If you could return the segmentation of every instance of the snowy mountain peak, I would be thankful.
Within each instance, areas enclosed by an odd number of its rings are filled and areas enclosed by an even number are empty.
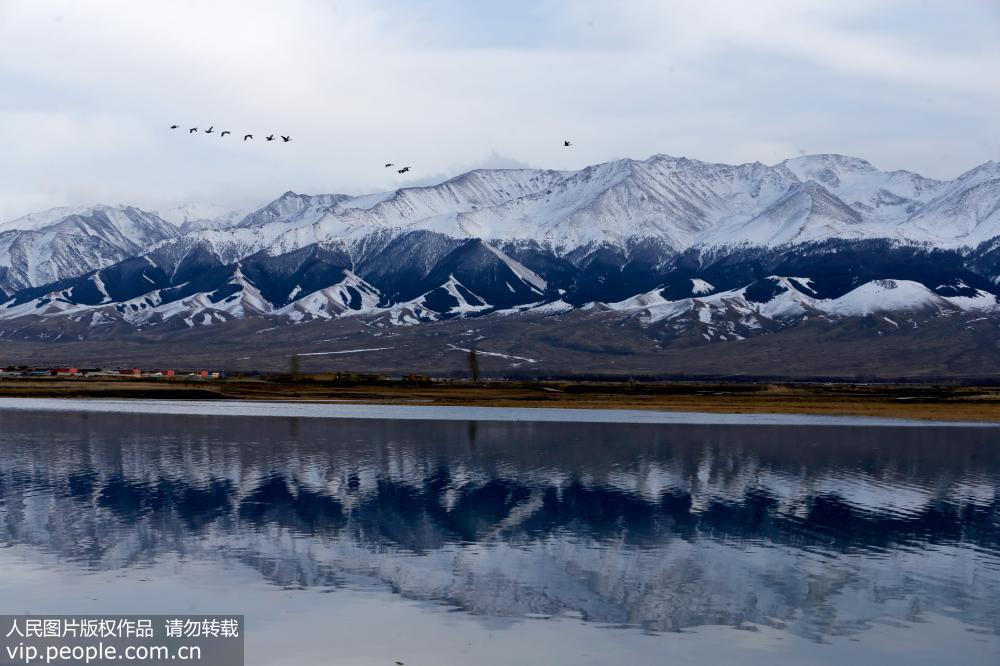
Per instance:
[[[966,183],[971,181],[980,182],[997,178],[1000,178],[1000,162],[991,160],[979,165],[960,175],[955,181]]]
[[[156,215],[131,206],[112,206],[98,205],[84,208],[54,209],[15,220],[0,230],[0,293],[44,285],[62,279],[79,276],[93,269],[108,266],[139,253],[158,242],[178,236],[177,228]]]
[[[769,276],[738,289],[675,300],[666,299],[659,290],[637,295],[623,301],[609,304],[608,308],[640,322],[642,326],[687,331],[711,342],[744,339],[761,333],[799,325],[813,317],[832,323],[845,319],[878,316],[880,321],[898,330],[902,321],[906,321],[911,329],[920,327],[914,318],[950,317],[962,312],[999,313],[1000,309],[996,295],[977,290],[968,296],[942,296],[915,281],[883,279],[868,282],[837,298],[827,299],[817,297],[808,278]]]
[[[277,199],[249,214],[236,226],[244,228],[259,227],[277,221],[286,222],[293,222],[302,218],[310,211],[316,209],[324,209],[351,198],[345,195],[336,194],[318,195],[308,195],[287,191]]]
[[[359,315],[390,323],[414,323],[503,312],[562,312],[598,302],[586,312],[649,310],[648,324],[688,316],[696,326],[723,319],[733,324],[726,336],[747,336],[790,319],[823,316],[861,317],[877,310],[865,304],[884,302],[894,311],[952,312],[990,302],[1000,283],[1000,253],[987,240],[1000,237],[1000,166],[989,162],[948,183],[904,171],[882,172],[865,160],[839,155],[807,155],[770,166],[757,162],[729,165],[659,154],[644,160],[620,159],[572,171],[480,168],[437,184],[359,196],[288,192],[249,213],[221,213],[209,206],[185,205],[164,217],[128,206],[63,209],[26,216],[19,229],[0,230],[0,299],[3,318],[43,315],[76,317],[85,312],[133,326],[222,323],[240,317],[278,317],[285,323]],[[896,288],[877,281],[894,277]],[[760,277],[771,273],[802,278]]]
[[[802,180],[813,179],[822,181],[822,178],[815,177],[828,171],[837,174],[852,172],[872,172],[878,170],[869,162],[861,158],[836,154],[810,154],[784,160],[775,166],[782,166],[793,172]]]
[[[230,209],[217,204],[189,203],[157,212],[160,217],[179,228],[180,232],[184,234],[205,230],[216,230],[223,229],[233,226],[241,221],[256,209]]]
[[[32,213],[23,216],[0,224],[0,233],[13,230],[24,231],[36,231],[51,226],[71,217],[87,217],[99,214],[110,215],[132,211],[150,215],[156,215],[156,213],[145,213],[132,206],[124,205],[116,205],[96,204],[90,206],[68,207],[59,207]]]

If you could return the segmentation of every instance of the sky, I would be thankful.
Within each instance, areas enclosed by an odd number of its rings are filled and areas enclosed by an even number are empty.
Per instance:
[[[729,163],[779,161],[802,154],[830,152],[863,157],[882,169],[906,168],[935,178],[952,178],[1000,153],[1000,0],[534,0],[478,1],[466,0],[0,0],[0,221],[55,206],[123,203],[160,211],[189,201],[238,208],[262,204],[285,192],[358,194],[438,181],[473,168],[525,166],[568,170],[624,157],[643,159],[658,153]],[[383,166],[387,161],[413,167],[404,177]],[[215,125],[216,134],[189,134],[186,128]],[[269,133],[291,135],[291,143],[262,141]]]

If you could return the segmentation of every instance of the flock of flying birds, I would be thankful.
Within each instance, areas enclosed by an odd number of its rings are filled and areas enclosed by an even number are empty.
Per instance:
[[[215,133],[214,125],[202,131],[207,134]],[[219,133],[221,138],[233,133],[230,130],[224,130]],[[265,141],[274,141],[276,138],[273,133],[265,137]],[[255,138],[252,134],[245,134],[243,140],[244,142]],[[290,136],[281,135],[280,138],[286,143],[292,140]],[[188,129],[190,135],[199,131],[199,127],[193,127]],[[180,126],[176,124],[170,126],[170,129],[175,130],[179,128]]]
[[[409,166],[405,166],[396,170],[398,174],[403,174],[409,172],[412,168]],[[284,143],[292,142],[291,136],[279,135]],[[202,131],[207,134],[215,134],[214,125]],[[245,134],[243,138],[244,142],[255,139],[253,134]],[[219,132],[220,137],[224,137],[233,133],[228,130],[223,130]],[[277,139],[273,133],[263,138],[269,142]],[[199,131],[199,127],[193,127],[188,129],[189,134],[193,134]],[[563,140],[563,147],[569,147],[572,145],[569,140]],[[384,165],[385,169],[397,166],[391,162]],[[181,128],[176,124],[172,124],[169,129],[174,130]]]

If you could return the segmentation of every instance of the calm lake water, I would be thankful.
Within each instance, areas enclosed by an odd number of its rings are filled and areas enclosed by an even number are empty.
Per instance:
[[[874,426],[849,420],[840,425],[773,425],[764,420],[643,423],[584,423],[527,420],[450,420],[221,416],[174,413],[120,413],[24,409],[0,408],[0,613],[245,613],[248,664],[656,664],[1000,664],[1000,430],[995,428]]]

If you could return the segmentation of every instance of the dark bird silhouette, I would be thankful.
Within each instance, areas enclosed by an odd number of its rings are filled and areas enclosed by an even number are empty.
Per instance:
[[[180,128],[178,127],[180,126],[175,124],[170,126],[170,129],[175,129]]]
[[[243,139],[245,143],[248,139],[253,139],[253,135],[251,134],[246,134]]]
[[[572,145],[570,141],[568,140],[564,140],[563,145],[565,147],[569,147]]]
[[[284,143],[285,141],[286,143],[291,141],[291,137],[289,136],[282,135],[281,137]]]
[[[266,141],[271,141],[275,140],[275,138],[273,134],[272,134],[265,137]]]
[[[209,126],[211,127],[206,130],[205,129],[205,133],[209,134],[213,133],[214,127],[215,126]]]
[[[392,163],[386,163],[385,166],[385,168],[388,168],[394,166],[394,164]]]
[[[401,174],[405,173],[409,171],[411,167],[407,166],[397,170],[398,173]]]
[[[197,131],[199,129],[196,127],[189,129],[189,133],[193,133]]]
[[[220,137],[223,137],[229,134],[231,134],[231,131],[222,131],[220,135]]]

